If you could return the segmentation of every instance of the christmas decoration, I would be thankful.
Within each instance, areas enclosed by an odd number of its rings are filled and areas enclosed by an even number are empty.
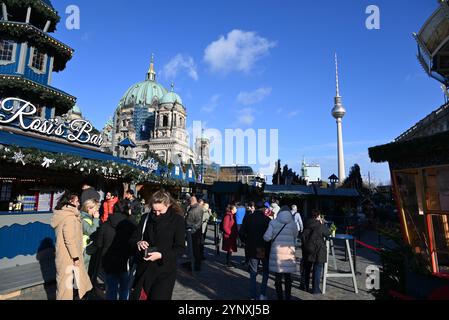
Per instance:
[[[23,166],[24,165],[25,165],[24,159],[24,155],[21,151],[19,152],[15,152],[13,157],[11,158],[16,162],[14,163],[18,163],[21,162]]]
[[[91,172],[104,177],[109,178],[119,179],[135,183],[158,183],[168,186],[189,186],[186,181],[162,177],[150,172],[145,168],[141,168],[131,164],[125,164],[109,161],[92,160],[73,155],[58,153],[45,152],[34,148],[21,148],[13,145],[7,147],[0,144],[0,163],[3,161],[13,163],[22,163],[22,165],[40,167],[53,172],[66,172],[69,170],[77,172],[83,175],[87,175]]]
[[[44,157],[43,162],[41,166],[45,168],[49,168],[52,163],[53,165],[56,161],[54,159],[50,159],[46,157]]]

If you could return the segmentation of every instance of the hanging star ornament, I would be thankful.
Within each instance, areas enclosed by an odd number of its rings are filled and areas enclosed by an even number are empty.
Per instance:
[[[25,155],[20,151],[19,152],[15,152],[13,157],[12,159],[16,162],[14,163],[18,163],[21,162],[23,166],[24,165],[25,165],[24,159]]]
[[[48,157],[44,157],[43,161],[44,162],[40,165],[45,168],[49,168],[52,163],[53,165],[56,161],[57,160],[46,158]]]

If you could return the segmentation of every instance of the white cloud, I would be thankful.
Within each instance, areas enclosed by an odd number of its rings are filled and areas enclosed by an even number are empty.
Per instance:
[[[239,110],[237,118],[237,125],[252,125],[255,119],[254,115],[255,109],[249,108],[245,108],[241,110]]]
[[[272,88],[263,87],[250,92],[240,92],[238,95],[237,99],[238,103],[242,104],[243,105],[250,105],[258,103],[265,99],[268,95],[270,95],[272,91]]]
[[[218,107],[220,96],[219,94],[214,94],[216,95],[213,95],[207,103],[207,104],[202,107],[202,111],[208,113],[212,113]]]
[[[250,32],[234,29],[225,36],[221,35],[219,39],[209,44],[205,50],[204,57],[205,62],[208,63],[213,72],[228,73],[232,71],[237,71],[250,72],[257,61],[268,53],[270,49],[276,46],[276,43],[265,38],[261,37],[254,32]]]
[[[298,116],[300,112],[299,110],[295,110],[290,112],[286,115],[289,117],[289,118]]]
[[[175,79],[178,74],[184,70],[186,71],[189,77],[196,81],[199,79],[196,65],[193,58],[187,55],[178,54],[173,58],[164,66],[163,70],[163,74],[166,79]]]

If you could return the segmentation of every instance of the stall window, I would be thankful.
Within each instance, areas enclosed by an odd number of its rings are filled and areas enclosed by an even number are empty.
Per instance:
[[[428,239],[426,235],[426,231],[425,218],[421,199],[422,185],[418,170],[402,172],[396,172],[396,177],[397,187],[402,207],[402,211],[408,238],[412,247],[417,254],[422,254],[424,258],[429,261],[430,266],[430,256],[429,252]]]
[[[449,273],[449,219],[449,215],[432,215],[431,217],[435,248],[434,248],[436,255],[437,272]]]
[[[426,183],[425,184],[426,206],[427,210],[432,211],[440,211],[441,209],[439,196],[438,185],[439,180],[437,174],[437,169],[427,169],[423,172],[425,172],[425,179]]]
[[[10,201],[11,197],[12,188],[12,184],[10,183],[4,183],[0,184],[0,201]]]
[[[15,63],[16,44],[13,41],[7,40],[0,40],[0,65],[3,64]]]
[[[47,56],[47,55],[41,52],[40,52],[35,48],[31,48],[30,66],[34,71],[38,73],[42,73],[42,74],[46,72]]]

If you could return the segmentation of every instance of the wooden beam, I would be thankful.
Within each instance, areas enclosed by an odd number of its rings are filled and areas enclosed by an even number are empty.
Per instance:
[[[8,17],[7,8],[5,3],[2,3],[2,7],[3,19],[4,21],[8,21]]]
[[[32,8],[30,7],[29,6],[27,10],[26,23],[30,23],[31,12]]]
[[[45,28],[44,26],[43,32],[47,32],[50,26],[51,22],[49,19],[46,23]]]

